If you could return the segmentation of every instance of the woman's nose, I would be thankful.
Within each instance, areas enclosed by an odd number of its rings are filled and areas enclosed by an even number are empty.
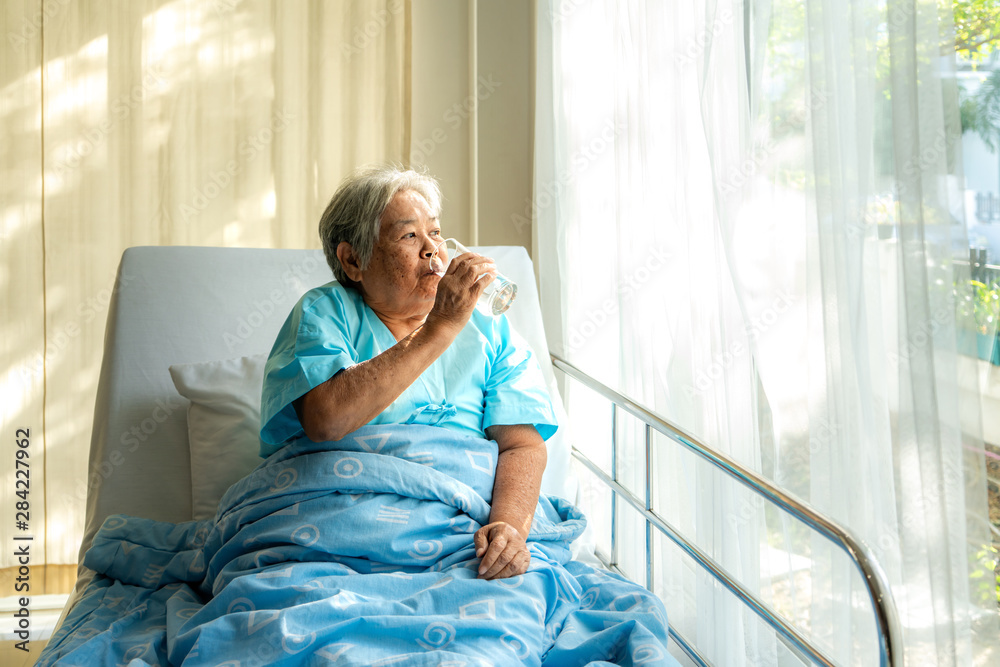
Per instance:
[[[422,257],[429,259],[437,255],[440,248],[443,245],[444,241],[438,242],[433,241],[435,240],[429,240],[430,245],[427,247],[425,247],[422,253]]]

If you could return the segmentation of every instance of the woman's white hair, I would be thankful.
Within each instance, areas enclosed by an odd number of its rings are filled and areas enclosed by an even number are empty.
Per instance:
[[[441,207],[441,194],[437,181],[429,175],[394,165],[379,165],[360,168],[347,177],[337,189],[320,219],[319,232],[326,258],[338,282],[351,287],[353,283],[347,276],[336,254],[337,248],[341,242],[349,242],[363,269],[367,268],[379,235],[381,217],[396,194],[401,191],[414,190],[425,198],[433,215],[439,216]]]

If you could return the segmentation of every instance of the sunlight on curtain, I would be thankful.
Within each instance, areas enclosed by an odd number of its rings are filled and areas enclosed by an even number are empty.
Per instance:
[[[41,216],[41,180],[42,154],[39,121],[41,42],[36,32],[28,32],[16,43],[5,42],[0,60],[0,168],[0,287],[3,297],[3,335],[0,339],[0,418],[5,438],[1,451],[5,461],[0,489],[3,494],[0,535],[6,545],[12,545],[18,502],[29,501],[28,518],[44,516],[44,497],[41,493],[42,443],[40,430],[44,385],[42,375],[33,371],[26,362],[44,351],[40,328],[44,318]],[[37,8],[37,2],[5,2],[0,13],[0,35],[17,35],[23,19]],[[15,440],[19,428],[28,428],[29,467],[21,470],[30,476],[16,487]],[[14,594],[14,584],[0,573],[1,597]],[[0,567],[13,564],[12,554],[5,554],[0,561]],[[25,490],[24,483],[30,484],[24,501],[14,493]]]
[[[343,3],[258,0],[148,0],[141,2],[5,2],[5,44],[0,95],[0,143],[3,147],[3,291],[8,314],[3,335],[3,426],[11,441],[16,427],[31,427],[31,505],[35,563],[76,563],[89,479],[103,471],[87,469],[94,401],[108,304],[122,250],[135,245],[200,245],[258,247],[319,247],[315,222],[340,179],[359,163],[408,160],[408,3],[398,0]],[[13,498],[13,471],[8,467],[0,493]],[[8,537],[14,518],[5,501],[3,535]],[[13,564],[7,549],[0,566]]]
[[[969,579],[977,571],[993,572],[976,361],[957,353],[955,292],[967,277],[951,258],[966,251],[953,60],[940,50],[951,25],[934,0],[778,0],[752,3],[694,0],[676,2],[539,2],[535,196],[543,306],[551,349],[714,446],[763,473],[851,529],[872,547],[889,577],[903,624],[907,664],[990,664],[1000,643],[995,586],[990,577]],[[840,664],[876,664],[874,621],[860,577],[839,550],[663,440],[656,443],[654,508],[788,617]],[[799,664],[787,647],[662,540],[654,551],[654,589],[666,600],[671,622],[717,665]],[[566,394],[571,418],[588,427],[574,438],[583,451],[610,469],[607,447],[610,407],[570,384]],[[644,470],[641,429],[622,419],[619,477],[640,494]],[[642,528],[637,518],[619,509],[624,532],[618,546],[622,568],[642,580]],[[609,499],[593,490],[580,497],[608,551]]]
[[[713,185],[713,170],[736,163],[748,138],[747,106],[740,8],[736,2],[540,3],[535,192],[542,295],[552,350],[747,465],[760,468],[754,373],[748,351],[751,333],[741,314]],[[664,439],[656,441],[654,509],[687,534],[753,590],[767,573],[763,525],[752,496]],[[738,664],[748,653],[756,664],[773,664],[778,646],[753,615],[692,566],[675,548],[660,540],[654,551],[654,588],[667,602],[671,623],[717,664]],[[610,469],[607,432],[608,406],[571,384],[566,390],[571,422],[587,427],[574,440],[592,458]],[[642,429],[625,417],[619,425],[621,456],[618,473],[624,485],[642,496]],[[624,571],[643,580],[643,529],[634,514],[621,509],[619,558]],[[609,501],[591,487],[580,500],[608,550]],[[727,137],[728,145],[712,146],[706,140],[707,132]]]
[[[871,546],[890,578],[903,625],[907,664],[965,665],[995,662],[1000,642],[994,581],[970,579],[975,570],[993,572],[976,359],[957,354],[956,290],[964,290],[969,272],[951,259],[967,256],[954,52],[949,4],[930,0],[837,2],[774,0],[767,40],[755,53],[754,128],[757,139],[752,168],[732,197],[743,210],[735,219],[734,244],[761,237],[776,241],[737,261],[742,279],[782,291],[806,308],[787,320],[792,346],[776,331],[763,332],[756,357],[763,385],[772,404],[777,440],[774,476],[851,529]],[[821,539],[807,541],[786,530],[785,550],[811,555],[810,588],[796,590],[792,605],[818,631],[821,623],[839,629],[822,634],[833,655],[844,662],[864,663],[873,641],[851,630],[869,623],[858,601],[864,598],[861,582]],[[748,314],[758,314],[763,304],[746,301]]]

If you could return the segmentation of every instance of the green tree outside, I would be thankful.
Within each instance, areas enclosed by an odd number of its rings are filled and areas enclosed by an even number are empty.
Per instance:
[[[1000,46],[1000,0],[941,0],[943,8],[952,3],[955,28],[954,44],[942,44],[942,50],[947,53],[953,50],[958,56],[971,63],[974,69],[984,63]],[[960,88],[960,111],[963,132],[974,132],[995,153],[1000,147],[1000,70],[992,70],[974,93],[970,93],[964,87]]]

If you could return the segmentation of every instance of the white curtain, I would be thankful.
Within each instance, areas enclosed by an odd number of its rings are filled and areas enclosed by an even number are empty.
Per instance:
[[[0,339],[0,412],[4,431],[3,543],[14,533],[14,432],[30,427],[32,565],[75,563],[83,526],[92,417],[107,308],[121,252],[128,246],[166,244],[263,247],[318,247],[316,220],[339,180],[358,164],[384,160],[409,161],[409,3],[402,0],[344,2],[255,0],[146,0],[142,1],[26,0],[3,3],[0,28],[6,38],[0,65],[0,187],[4,191],[0,224],[5,333]],[[16,563],[5,549],[0,568]]]
[[[739,0],[681,0],[673,2],[539,2],[535,191],[541,289],[549,341],[556,352],[719,449],[761,472],[845,525],[872,547],[888,575],[903,625],[906,665],[969,665],[1000,651],[995,581],[971,575],[992,570],[976,362],[956,353],[955,285],[964,284],[951,256],[964,250],[957,101],[950,58],[940,56],[951,18],[932,0],[777,0],[744,6]],[[875,664],[874,618],[861,580],[840,550],[663,439],[655,441],[654,508],[784,614],[839,664]],[[654,545],[654,589],[666,600],[671,623],[717,665],[796,664],[787,646],[662,539]],[[575,435],[581,449],[609,469],[606,410],[592,394],[568,386],[570,418],[588,426]],[[620,418],[618,475],[640,495],[644,472],[641,429]],[[635,516],[621,510],[618,558],[623,569],[641,579],[644,534]],[[608,498],[593,490],[580,498],[602,537],[610,525]]]

